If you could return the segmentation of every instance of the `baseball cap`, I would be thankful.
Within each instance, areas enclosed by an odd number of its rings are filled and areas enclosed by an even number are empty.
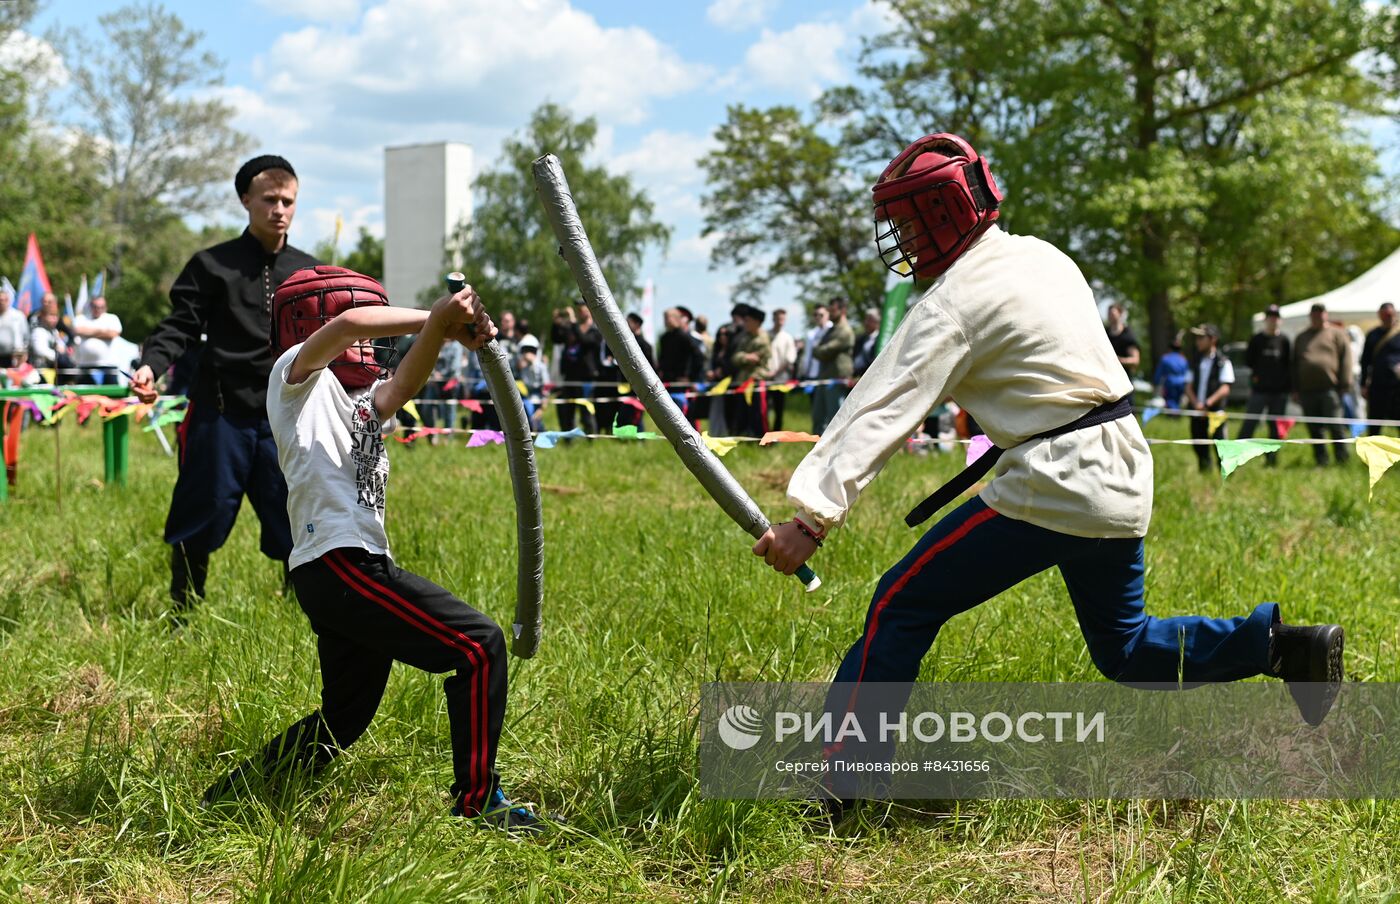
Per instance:
[[[1219,329],[1216,325],[1209,323],[1204,323],[1190,328],[1190,333],[1194,336],[1206,336],[1217,339],[1221,338],[1221,333]]]
[[[1281,308],[1276,304],[1272,304],[1267,306],[1264,312],[1265,316],[1281,316]]]

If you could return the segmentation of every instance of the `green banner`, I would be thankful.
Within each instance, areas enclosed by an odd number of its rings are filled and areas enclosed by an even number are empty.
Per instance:
[[[876,354],[883,349],[896,330],[903,318],[913,286],[912,280],[901,280],[887,292],[882,308],[880,330],[877,342]]]

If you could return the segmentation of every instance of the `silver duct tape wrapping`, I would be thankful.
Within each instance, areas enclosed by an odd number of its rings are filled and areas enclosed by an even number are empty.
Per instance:
[[[492,340],[476,352],[505,437],[517,517],[517,596],[511,650],[518,658],[529,659],[537,653],[542,631],[543,561],[543,526],[541,496],[531,430],[516,381],[505,355],[496,341]],[[449,285],[455,293],[465,284],[465,277],[455,273],[448,276]]]
[[[769,529],[769,521],[682,414],[646,360],[615,301],[583,227],[559,160],[550,153],[534,161],[533,170],[537,192],[560,245],[560,249],[619,367],[661,433],[669,440],[684,464],[729,517],[757,540]],[[806,567],[797,573],[810,592],[821,583]]]

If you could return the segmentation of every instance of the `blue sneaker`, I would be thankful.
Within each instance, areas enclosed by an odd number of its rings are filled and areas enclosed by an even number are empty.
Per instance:
[[[501,789],[497,788],[493,792],[484,810],[477,818],[483,826],[503,830],[510,834],[529,835],[541,834],[550,829],[566,825],[558,816],[537,814],[527,806],[517,804],[506,797]],[[452,815],[460,817],[467,815],[460,797],[452,808]]]

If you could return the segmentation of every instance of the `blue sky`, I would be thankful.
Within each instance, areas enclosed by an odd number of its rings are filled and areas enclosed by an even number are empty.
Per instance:
[[[244,0],[232,3],[167,0],[166,6],[205,36],[205,46],[227,62],[222,96],[239,111],[234,125],[255,137],[260,152],[281,153],[295,163],[303,184],[292,240],[306,249],[331,235],[337,213],[347,221],[341,245],[346,248],[361,224],[382,235],[384,146],[449,139],[473,145],[477,171],[494,163],[502,138],[520,129],[537,104],[550,99],[598,119],[602,128],[598,157],[613,170],[630,173],[657,204],[659,217],[675,228],[669,251],[650,255],[644,273],[655,280],[658,305],[685,304],[712,317],[728,310],[732,271],[708,269],[709,241],[701,238],[703,180],[695,164],[730,103],[807,105],[822,89],[851,80],[862,37],[881,30],[884,14],[869,0],[695,0],[671,4],[610,0]],[[73,26],[95,34],[97,16],[124,6],[122,0],[49,0],[32,31]],[[769,308],[788,304],[790,287],[778,286],[767,298]],[[225,219],[239,222],[243,214],[231,197]]]
[[[659,218],[675,228],[669,251],[649,255],[643,274],[655,281],[658,306],[681,304],[723,320],[729,306],[733,271],[708,268],[711,239],[701,238],[703,180],[696,165],[729,104],[805,106],[825,88],[851,82],[862,38],[884,30],[886,13],[872,0],[684,0],[672,3],[617,0],[164,0],[189,26],[205,33],[205,47],[226,60],[225,83],[218,93],[238,111],[233,124],[254,137],[259,150],[291,158],[301,177],[300,207],[291,238],[306,249],[331,236],[337,213],[346,220],[341,247],[348,247],[361,225],[382,236],[384,146],[447,140],[472,144],[477,170],[493,165],[503,138],[522,127],[532,110],[545,100],[561,102],[579,114],[597,116],[601,129],[597,158],[615,171],[630,173],[655,201]],[[129,0],[48,0],[32,30],[40,35],[55,25],[96,33],[98,15],[121,8]],[[1390,119],[1359,123],[1382,148],[1384,165],[1392,175],[1400,169],[1400,131]],[[792,285],[779,282],[765,298],[766,307],[792,306]],[[225,221],[242,222],[242,211],[230,196]]]

